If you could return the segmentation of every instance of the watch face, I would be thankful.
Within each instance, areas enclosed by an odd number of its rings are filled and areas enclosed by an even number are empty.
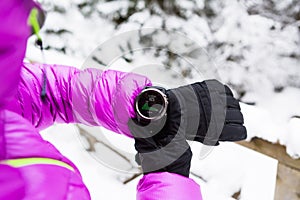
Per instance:
[[[137,97],[136,104],[136,109],[138,113],[142,118],[147,119],[157,119],[162,117],[165,113],[167,104],[165,96],[160,90],[153,88],[150,88],[143,90],[141,94]]]

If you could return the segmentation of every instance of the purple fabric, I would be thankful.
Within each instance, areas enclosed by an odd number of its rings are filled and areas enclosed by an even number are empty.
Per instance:
[[[2,0],[0,3],[0,22],[1,26],[0,33],[0,131],[0,160],[27,157],[45,157],[60,160],[67,163],[76,169],[75,173],[62,167],[50,165],[34,165],[26,167],[14,168],[6,165],[0,164],[0,199],[11,199],[9,200],[29,199],[90,199],[89,193],[83,183],[79,172],[75,166],[58,152],[55,147],[42,139],[37,131],[28,120],[13,112],[5,110],[7,104],[12,103],[19,104],[14,101],[20,79],[20,72],[25,52],[27,39],[30,33],[30,28],[27,23],[29,12],[36,4],[29,0]],[[31,109],[36,109],[32,106]]]
[[[7,165],[1,165],[0,163],[0,199],[18,200],[22,199],[25,195],[25,183],[24,181],[21,173],[18,169],[11,167]]]
[[[33,165],[20,168],[19,170],[22,174],[26,187],[26,195],[24,200],[41,200],[45,199],[50,200],[79,200],[89,200],[91,199],[88,191],[81,179],[80,175],[62,167],[59,167],[51,165]]]
[[[90,199],[89,193],[83,182],[79,172],[75,165],[65,157],[50,143],[42,139],[36,128],[35,129],[28,120],[13,112],[5,110],[4,113],[6,119],[4,124],[5,140],[4,146],[6,150],[5,159],[29,158],[34,157],[43,157],[50,158],[64,162],[71,166],[76,170],[74,172],[63,167],[52,165],[32,165],[24,167],[16,168],[21,176],[15,178],[17,183],[24,183],[25,188],[20,187],[16,188],[14,192],[10,193],[12,198],[16,195],[24,194],[23,190],[25,189],[25,194],[24,199],[78,199],[78,195],[82,199]],[[8,192],[7,188],[7,184],[11,184],[9,180],[8,182],[1,182],[0,193],[4,195]],[[10,171],[7,169],[0,172],[0,180],[5,178],[6,171]]]
[[[132,137],[132,136],[127,126],[127,122],[129,118],[134,116],[135,114],[133,107],[134,100],[144,87],[151,85],[151,81],[147,77],[136,74],[117,71],[109,70],[103,72],[96,69],[87,69],[77,73],[71,78],[70,91],[71,100],[69,101],[71,104],[74,117],[74,121],[88,125],[98,126],[102,126],[114,132],[126,135],[127,136]]]
[[[1,145],[4,139],[3,126],[3,120],[1,112],[5,104],[11,100],[17,89],[18,84],[20,77],[20,70],[22,62],[25,52],[26,42],[30,32],[30,28],[27,24],[27,20],[30,10],[33,5],[33,1],[15,0],[2,0],[0,3],[0,22],[1,26],[0,31],[0,71],[1,69],[0,78],[0,161],[5,153],[5,149]]]
[[[200,186],[195,182],[191,179],[183,176],[166,172],[161,172],[159,173],[151,173],[144,176],[139,182],[137,188],[138,191],[137,196],[137,200],[170,200],[168,199],[177,200],[202,200],[202,196],[200,190]]]
[[[10,110],[22,116],[28,120],[39,130],[41,130],[51,125],[55,122],[66,122],[64,123],[74,122],[71,105],[70,94],[71,86],[70,88],[71,77],[79,71],[79,70],[75,68],[53,65],[51,66],[35,64],[36,65],[28,64],[23,64],[21,75],[22,79],[20,83],[16,94],[14,100],[7,104],[6,109]],[[47,99],[43,102],[40,96],[41,92],[43,72],[47,74]]]
[[[28,0],[2,0],[0,3],[0,22],[1,26],[0,33],[0,66],[1,70],[0,77],[0,108],[12,98],[16,91],[18,84],[20,76],[20,70],[21,66],[25,53],[27,39],[30,33],[30,28],[27,24],[28,15],[33,5],[33,2]]]
[[[132,137],[127,126],[127,120],[135,115],[133,107],[135,97],[139,94],[144,87],[151,85],[151,81],[144,76],[136,74],[110,70],[104,71],[90,68],[82,71],[72,67],[57,65],[48,65],[24,63],[21,72],[22,79],[14,100],[7,104],[6,109],[19,114],[30,121],[36,128],[40,130],[50,126],[55,122],[62,123],[81,123],[93,126],[102,126],[116,132],[127,136]],[[47,74],[47,96],[44,102],[40,97],[43,73]]]
[[[135,74],[109,70],[104,72],[94,69],[87,69],[83,71],[70,67],[55,65],[35,65],[26,63],[23,67],[21,73],[21,82],[17,93],[14,100],[6,107],[9,110],[22,115],[39,129],[49,126],[54,122],[61,122],[68,123],[79,122],[88,125],[98,125],[103,126],[113,131],[131,136],[129,132],[124,128],[129,117],[134,115],[133,105],[133,101],[137,94],[147,85],[151,85],[151,83],[146,77]],[[190,179],[185,178],[175,174],[162,173],[160,174],[146,175],[139,184],[138,195],[139,199],[146,199],[156,195],[166,196],[171,195],[167,191],[172,188],[179,193],[175,196],[185,195],[187,190],[196,199],[201,197],[200,191],[196,192],[199,186]],[[35,149],[29,147],[33,145],[42,148],[43,144],[39,145],[41,139],[37,131],[33,139],[30,135],[34,130],[29,130],[28,134],[23,133],[21,137],[25,137],[17,141],[28,145],[29,153],[13,148],[7,147],[7,155],[14,158],[18,157],[35,155]],[[47,75],[47,98],[45,102],[41,100],[40,95],[43,70]],[[50,152],[46,150],[40,151],[38,155],[44,157],[49,157],[62,160],[59,154],[52,154],[56,150],[53,148]],[[21,124],[17,130],[9,130],[11,138],[16,138],[15,133],[24,132]],[[24,121],[15,121],[14,123],[24,124]],[[149,183],[156,185],[149,189]],[[63,161],[72,164],[68,160]],[[189,187],[182,187],[185,185]]]
[[[103,72],[93,69],[82,71],[70,67],[23,64],[23,68],[22,61],[25,53],[26,41],[30,32],[30,27],[26,24],[31,8],[36,5],[30,0],[1,0],[0,5],[0,71],[0,160],[33,157],[43,157],[55,159],[69,164],[74,168],[75,172],[59,166],[42,164],[16,168],[0,164],[0,199],[28,199],[32,200],[43,199],[90,199],[89,193],[83,182],[79,172],[75,165],[66,158],[52,145],[42,139],[38,131],[56,122],[72,123],[79,122],[89,125],[100,125],[114,131],[132,137],[126,125],[128,118],[134,116],[133,105],[133,100],[143,87],[152,83],[146,78],[139,75],[114,71],[107,71]],[[180,177],[175,174],[162,173],[160,174],[149,174],[142,179],[138,187],[138,198],[142,200],[151,199],[152,195],[158,199],[180,199],[176,197],[189,197],[181,199],[197,199],[200,194],[199,187],[190,179]],[[45,102],[41,102],[40,95],[43,71],[47,74],[47,98]],[[193,195],[185,196],[188,187],[188,192]],[[21,76],[20,82],[20,71],[22,66]]]
[[[65,157],[50,143],[42,139],[42,138],[36,128],[34,128],[28,120],[13,112],[5,110],[4,112],[5,116],[5,122],[4,126],[5,134],[5,143],[3,144],[6,150],[6,154],[4,159],[9,159],[37,157],[42,157],[51,158],[62,161],[70,165],[76,169],[77,174],[79,172],[74,164]]]

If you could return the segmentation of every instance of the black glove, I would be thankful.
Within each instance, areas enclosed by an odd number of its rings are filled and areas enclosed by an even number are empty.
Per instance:
[[[155,172],[166,172],[175,173],[189,178],[190,167],[192,155],[191,149],[186,141],[185,136],[183,131],[177,131],[180,124],[172,123],[167,119],[157,122],[156,126],[163,128],[157,133],[153,132],[152,133],[152,129],[146,126],[142,126],[136,119],[133,119],[128,121],[128,126],[132,134],[135,138],[135,147],[138,152],[136,159],[142,167],[144,174]],[[151,136],[146,138],[145,136]]]
[[[244,122],[239,103],[233,96],[232,92],[228,86],[222,84],[216,80],[206,80],[208,81],[199,82],[189,85],[169,90],[166,92],[168,99],[170,108],[168,110],[167,115],[169,123],[174,124],[181,124],[180,128],[184,129],[186,139],[200,142],[207,145],[218,145],[220,141],[237,141],[245,139],[247,135],[246,129],[243,125]]]
[[[188,177],[190,168],[192,153],[185,139],[198,141],[208,145],[218,145],[218,141],[236,141],[246,139],[246,129],[243,125],[243,119],[238,100],[235,99],[230,89],[219,82],[215,80],[209,80],[204,82],[199,82],[189,85],[165,91],[168,101],[167,115],[160,120],[143,123],[140,120],[134,119],[129,120],[128,126],[132,134],[135,138],[135,149],[139,152],[138,157],[142,166],[143,170],[145,174],[152,172],[165,171],[182,175]]]

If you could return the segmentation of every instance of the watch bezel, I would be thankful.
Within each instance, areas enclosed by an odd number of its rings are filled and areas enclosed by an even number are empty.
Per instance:
[[[135,103],[135,109],[137,113],[138,116],[145,120],[158,120],[162,118],[166,115],[167,111],[168,102],[166,94],[159,89],[155,87],[148,87],[144,89],[143,89],[141,93],[137,96]],[[140,98],[143,94],[144,93],[149,91],[154,91],[160,94],[164,100],[164,105],[162,109],[160,110],[160,114],[154,117],[148,117],[143,115],[140,111],[138,105],[138,101],[139,103]]]

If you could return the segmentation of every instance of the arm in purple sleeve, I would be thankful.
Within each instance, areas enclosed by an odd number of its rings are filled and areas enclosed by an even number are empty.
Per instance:
[[[152,200],[163,199],[182,200],[186,199],[197,200],[202,200],[202,194],[201,196],[200,186],[190,178],[185,177],[174,173],[162,172],[157,173],[151,173],[144,176],[139,182],[137,188],[138,192],[137,193],[137,200]]]
[[[129,117],[133,117],[134,113],[133,106],[134,99],[145,86],[151,85],[150,80],[143,76],[131,73],[126,73],[112,70],[104,71],[93,69],[80,70],[75,68],[57,65],[43,65],[23,64],[21,75],[21,80],[15,100],[11,102],[7,108],[22,115],[36,127],[40,129],[50,126],[53,122],[68,123],[83,123],[87,125],[102,126],[119,133],[125,134],[130,137],[131,135],[124,125],[126,125]],[[141,200],[164,199],[202,199],[199,185],[195,183],[192,179],[175,174],[166,172],[160,173],[151,173],[144,176],[139,183],[138,188],[137,199]],[[40,97],[42,84],[43,72],[47,75],[47,96],[44,102]],[[119,103],[116,106],[115,102]]]
[[[143,76],[136,74],[110,70],[104,71],[88,68],[90,69],[81,70],[71,67],[56,65],[49,65],[24,63],[21,72],[21,79],[15,99],[8,104],[6,108],[19,114],[30,121],[33,125],[39,129],[45,128],[51,125],[55,122],[62,123],[81,123],[94,126],[102,126],[116,132],[131,136],[126,126],[128,119],[134,115],[133,105],[134,99],[145,86],[151,85],[150,80]],[[43,72],[47,78],[46,97],[44,101],[40,98],[42,87]],[[114,104],[120,101],[119,105]]]

